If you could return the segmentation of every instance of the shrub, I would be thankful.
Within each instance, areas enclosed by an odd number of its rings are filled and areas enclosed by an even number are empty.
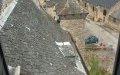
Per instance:
[[[90,67],[91,67],[90,71],[90,75],[110,75],[107,71],[103,70],[100,70],[99,63],[99,61],[97,57],[96,56],[92,56],[94,57],[91,57],[90,62]]]

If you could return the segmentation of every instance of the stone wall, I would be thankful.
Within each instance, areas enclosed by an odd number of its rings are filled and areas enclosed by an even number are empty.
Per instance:
[[[114,5],[110,10],[106,18],[106,23],[108,21],[109,15],[111,15],[114,11],[119,9],[120,7],[120,1]]]
[[[81,6],[89,12],[89,13],[88,17],[93,20],[96,21],[100,21],[104,22],[106,18],[107,17],[103,15],[104,9],[106,12],[106,16],[108,14],[109,10],[109,9],[103,7],[97,6],[92,5],[94,4],[90,4],[84,1],[80,0],[79,1],[80,6]]]
[[[109,26],[119,31],[120,31],[120,20],[117,19],[112,17],[113,16],[109,16],[107,23]]]
[[[114,18],[110,16],[113,12],[119,9],[120,9],[120,0],[117,4],[112,7],[107,16],[105,22],[106,23],[111,27],[116,29],[120,31],[120,20],[117,20],[117,18],[115,23],[114,21],[115,19]]]
[[[108,14],[106,13],[110,11],[109,10],[105,8],[99,6],[95,6],[91,4],[88,4],[87,2],[87,9],[89,13],[89,15],[94,21],[103,22],[105,21],[105,17],[107,16],[104,15],[103,14],[104,10],[106,15]]]

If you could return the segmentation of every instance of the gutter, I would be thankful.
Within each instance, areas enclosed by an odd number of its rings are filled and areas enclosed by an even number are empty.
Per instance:
[[[86,75],[90,75],[89,72],[88,68],[86,67],[88,66],[86,66],[81,54],[80,53],[80,52],[76,44],[75,43],[75,42],[71,34],[68,32],[69,36],[70,35],[72,43],[73,42],[76,49],[75,49],[77,52],[80,58],[82,64],[84,68],[85,73]]]

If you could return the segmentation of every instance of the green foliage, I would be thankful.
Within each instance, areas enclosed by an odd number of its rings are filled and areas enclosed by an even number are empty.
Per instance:
[[[90,60],[90,64],[91,70],[90,71],[90,75],[110,75],[107,71],[103,70],[100,70],[99,65],[99,61],[97,57],[93,56]]]

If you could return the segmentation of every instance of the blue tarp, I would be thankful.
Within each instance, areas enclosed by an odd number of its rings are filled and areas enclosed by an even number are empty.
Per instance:
[[[85,40],[85,44],[89,44],[98,43],[98,38],[95,36],[92,35],[88,36]]]

